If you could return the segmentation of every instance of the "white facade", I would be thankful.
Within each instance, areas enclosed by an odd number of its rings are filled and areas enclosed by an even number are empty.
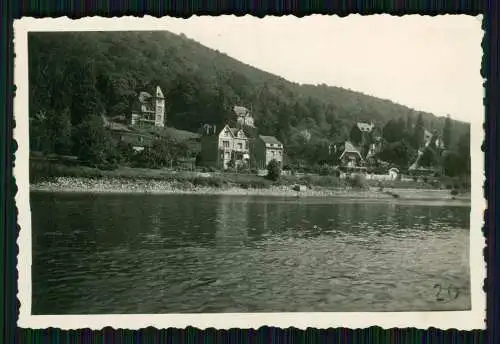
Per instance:
[[[163,128],[165,124],[165,99],[161,89],[158,85],[156,88],[155,95],[153,96],[146,92],[141,92],[139,96],[140,108],[140,113],[132,113],[131,123],[132,125],[145,126],[151,127],[151,126]]]

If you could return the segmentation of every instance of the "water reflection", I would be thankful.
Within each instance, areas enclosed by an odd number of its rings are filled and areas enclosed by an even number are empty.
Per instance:
[[[408,311],[438,309],[466,309],[470,307],[468,257],[469,213],[462,207],[413,205],[395,202],[370,202],[331,200],[266,198],[261,197],[120,195],[32,194],[33,267],[33,314],[119,313],[313,311]],[[437,283],[458,285],[464,289],[459,299],[447,304],[436,304],[433,287]]]

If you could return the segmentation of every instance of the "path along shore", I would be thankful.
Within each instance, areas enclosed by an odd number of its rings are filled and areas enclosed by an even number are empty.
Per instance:
[[[216,187],[206,186],[200,186],[172,181],[152,180],[128,180],[109,178],[96,179],[67,177],[61,177],[50,181],[45,181],[30,185],[30,191],[48,192],[108,193],[134,193],[157,194],[194,194],[217,195],[264,196],[299,197],[338,197],[362,199],[390,199],[430,201],[445,201],[465,203],[470,204],[470,193],[451,195],[450,190],[436,189],[399,189],[389,188],[382,190],[375,188],[364,189],[364,190],[344,188],[313,187],[304,191],[296,191],[290,186],[272,186],[268,188],[246,188],[231,186]]]

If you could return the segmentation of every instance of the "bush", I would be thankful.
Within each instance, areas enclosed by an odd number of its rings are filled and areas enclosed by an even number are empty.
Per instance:
[[[347,180],[348,185],[353,188],[358,189],[364,189],[368,188],[368,186],[366,180],[364,176],[359,174],[355,174],[355,175],[349,177]]]
[[[326,176],[334,175],[335,176],[339,176],[339,172],[336,168],[326,165],[325,165],[321,167],[319,171],[319,175]]]
[[[454,189],[450,191],[451,195],[455,196],[459,194],[457,193],[459,193],[457,189]]]
[[[440,182],[438,180],[434,179],[429,182],[432,187],[435,188],[439,188],[440,184]]]
[[[101,164],[96,167],[100,170],[107,171],[117,170],[116,169],[118,168],[118,164],[115,162],[111,162],[109,163]]]
[[[281,174],[281,171],[279,163],[275,160],[274,159],[270,161],[267,167],[267,171],[268,171],[267,175],[268,179],[272,180],[273,181],[277,181],[279,178]]]

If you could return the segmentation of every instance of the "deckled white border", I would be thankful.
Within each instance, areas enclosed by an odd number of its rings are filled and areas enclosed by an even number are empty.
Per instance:
[[[163,25],[168,18],[157,19],[152,17],[136,18],[132,17],[114,18],[103,18],[93,17],[76,20],[65,18],[49,18],[43,19],[23,18],[14,22],[15,65],[14,80],[17,89],[14,101],[14,113],[16,126],[14,130],[14,137],[18,144],[14,169],[18,190],[15,200],[19,213],[18,222],[21,228],[18,240],[19,252],[18,259],[19,287],[18,298],[21,302],[18,326],[25,328],[40,328],[55,327],[63,329],[92,328],[100,329],[106,326],[117,328],[137,329],[152,326],[160,328],[193,326],[202,329],[213,327],[220,329],[239,328],[257,328],[265,325],[286,328],[292,326],[303,329],[308,327],[323,328],[334,327],[363,328],[371,326],[379,326],[383,328],[404,327],[428,328],[432,327],[444,329],[454,328],[462,330],[485,329],[485,295],[482,289],[485,276],[485,267],[483,253],[485,242],[482,232],[483,220],[483,213],[486,208],[486,202],[482,194],[484,179],[484,156],[480,149],[484,136],[483,127],[484,117],[475,119],[471,124],[472,196],[470,250],[472,311],[422,312],[402,312],[292,313],[181,314],[87,315],[69,315],[53,316],[31,315],[31,218],[30,214],[28,165],[29,161],[28,80],[28,66],[27,33],[31,31],[99,31],[162,30]]]

